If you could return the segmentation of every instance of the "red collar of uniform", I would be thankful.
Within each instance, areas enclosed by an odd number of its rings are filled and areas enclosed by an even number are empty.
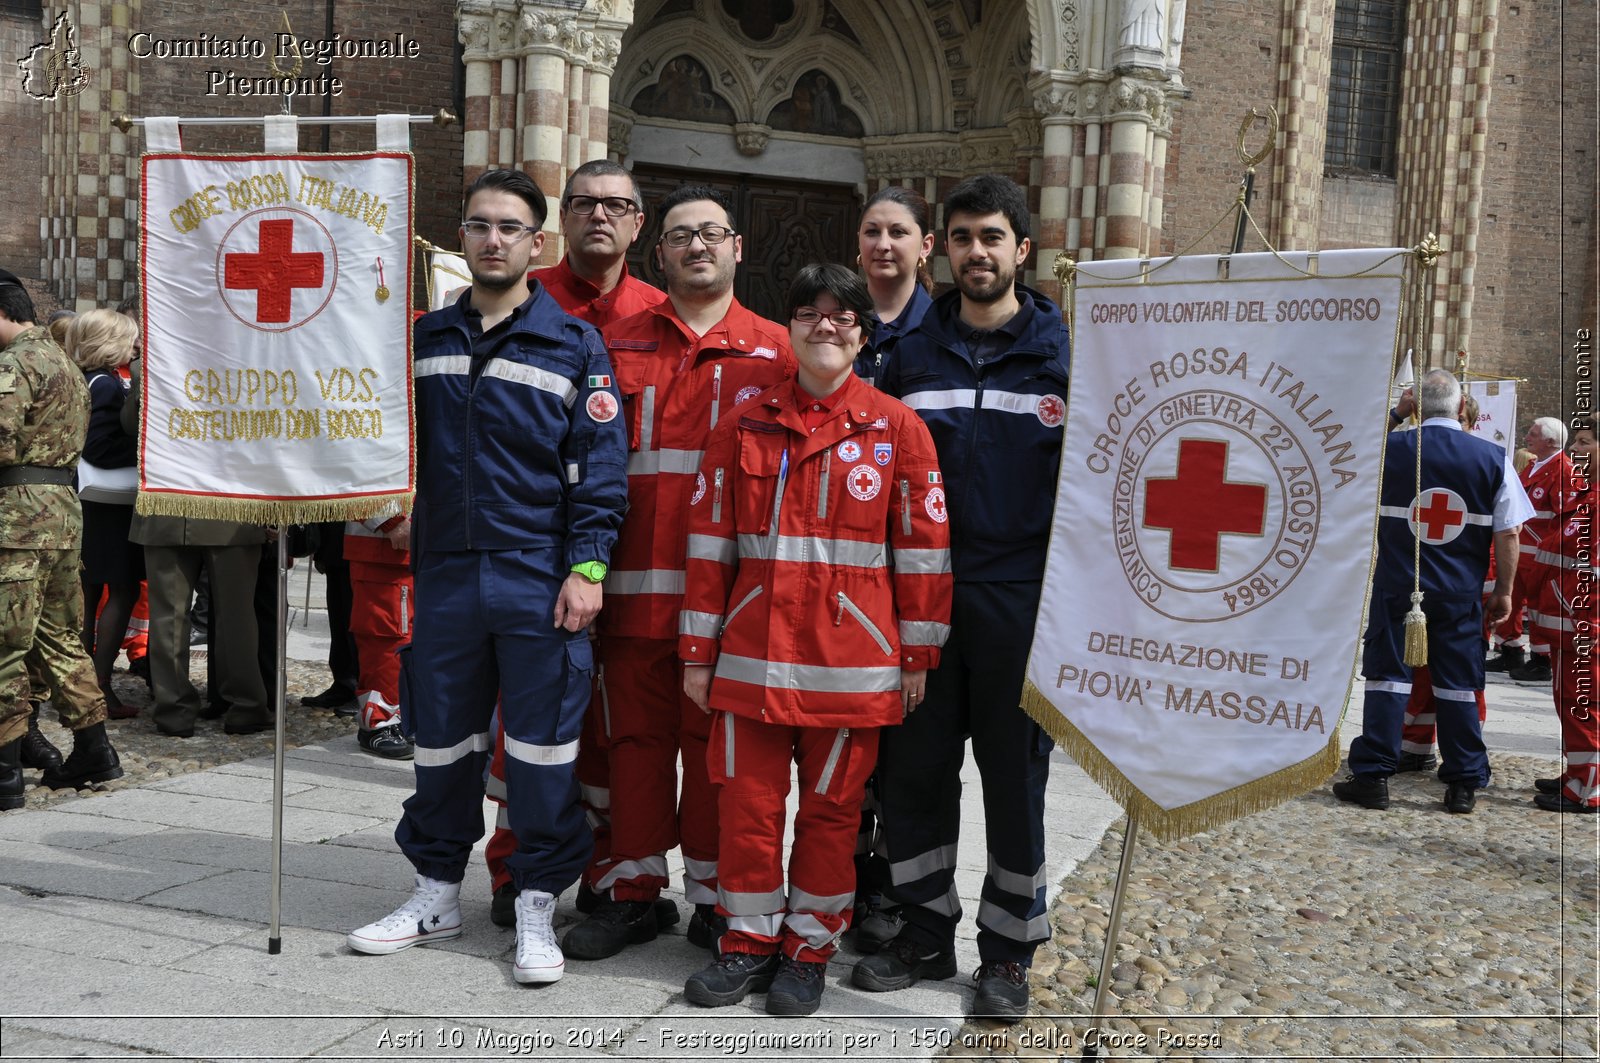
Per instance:
[[[550,280],[560,284],[573,292],[585,301],[591,301],[606,294],[619,294],[626,290],[632,278],[625,261],[617,283],[609,293],[604,293],[593,283],[572,269],[568,255],[563,255],[556,265],[548,268],[548,276]],[[539,269],[535,274],[547,272]]]
[[[677,314],[670,295],[649,310],[669,322],[685,339],[704,349],[723,349],[736,350],[744,354],[751,354],[759,343],[756,326],[757,317],[735,298],[731,302],[723,318],[695,340],[694,333]]]

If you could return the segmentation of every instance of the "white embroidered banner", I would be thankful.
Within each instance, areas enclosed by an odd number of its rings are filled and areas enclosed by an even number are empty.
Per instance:
[[[1233,256],[1224,281],[1216,257],[1086,263],[1077,274],[1068,416],[1055,520],[1025,695],[1027,708],[1104,787],[1160,838],[1178,837],[1282,801],[1324,780],[1339,763],[1337,727],[1352,684],[1370,577],[1391,365],[1395,350],[1404,251],[1362,250],[1303,254]]]
[[[1479,403],[1480,418],[1472,430],[1476,434],[1493,442],[1504,449],[1510,457],[1522,443],[1517,434],[1516,407],[1517,381],[1509,379],[1495,380],[1471,380],[1464,385],[1464,390]]]
[[[410,362],[412,267],[412,155],[397,150],[343,155],[271,154],[217,156],[175,152],[146,154],[142,164],[141,236],[144,342],[139,511],[272,523],[357,519],[409,505],[414,485]]]

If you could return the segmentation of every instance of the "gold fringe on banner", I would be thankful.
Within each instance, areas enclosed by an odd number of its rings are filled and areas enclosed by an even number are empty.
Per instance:
[[[1174,809],[1164,809],[1146,796],[1079,730],[1075,727],[1031,681],[1025,681],[1022,708],[1080,765],[1089,776],[1145,828],[1162,841],[1172,841],[1219,826],[1242,816],[1271,808],[1321,785],[1334,774],[1342,760],[1337,726],[1325,747],[1311,758],[1205,799]]]
[[[200,495],[140,491],[136,497],[135,508],[141,515],[223,520],[260,525],[288,525],[362,520],[387,514],[409,513],[413,504],[414,492],[368,495],[357,498],[312,499],[259,499],[212,495]]]

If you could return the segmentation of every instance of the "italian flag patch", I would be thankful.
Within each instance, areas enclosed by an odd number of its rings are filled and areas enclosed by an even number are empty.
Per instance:
[[[930,471],[928,474],[928,482],[931,484],[937,484],[942,482],[940,472],[936,471]]]
[[[588,377],[588,386],[590,389],[601,388],[606,388],[612,386],[612,378],[608,375],[592,375]]]

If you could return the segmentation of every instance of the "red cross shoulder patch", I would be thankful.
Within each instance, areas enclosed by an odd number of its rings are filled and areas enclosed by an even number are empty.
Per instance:
[[[870,466],[862,464],[854,467],[847,476],[846,483],[851,495],[860,501],[869,501],[876,497],[880,491],[882,479],[880,474]]]

